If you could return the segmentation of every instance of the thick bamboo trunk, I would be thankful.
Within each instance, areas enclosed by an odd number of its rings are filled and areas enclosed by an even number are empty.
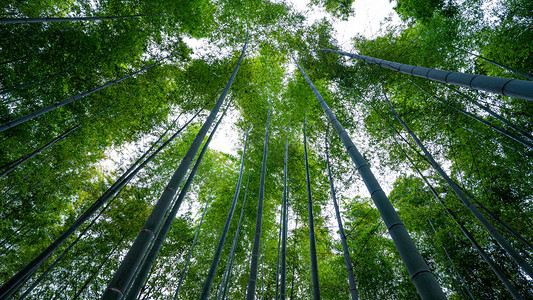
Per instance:
[[[334,127],[357,168],[388,230],[412,280],[418,292],[422,299],[447,299],[439,284],[431,272],[415,245],[397,213],[375,178],[367,162],[359,152],[351,140],[346,132],[324,100],[316,88],[296,61],[294,60],[307,82],[310,86],[325,112],[328,119]]]
[[[260,245],[260,241],[262,229],[263,206],[264,196],[264,190],[266,170],[267,153],[270,119],[270,108],[267,116],[266,133],[265,131],[264,147],[262,163],[261,178],[260,176],[259,191],[258,202],[256,220],[256,225],[250,267],[250,272],[249,279],[246,296],[247,300],[254,300],[257,281],[258,268]]]
[[[311,270],[313,290],[313,299],[318,300],[322,299],[321,298],[319,280],[318,267],[316,251],[316,244],[314,224],[313,207],[311,188],[309,169],[308,158],[307,146],[306,129],[306,119],[304,122],[303,134],[304,132],[304,154],[305,162],[306,184],[307,190],[308,208],[309,236],[310,254]]]
[[[62,22],[87,21],[113,20],[118,19],[137,18],[155,16],[153,15],[133,15],[129,16],[121,16],[87,17],[66,17],[60,18],[62,17],[56,18],[0,18],[0,24],[16,24],[39,23]]]
[[[351,53],[328,49],[321,50],[347,56],[399,72],[440,82],[462,86],[491,93],[503,95],[533,101],[533,82],[531,81],[494,77],[472,74],[439,70],[403,64]]]
[[[155,230],[162,222],[166,211],[167,211],[176,192],[192,162],[209,128],[212,124],[230,89],[244,55],[249,37],[247,37],[239,59],[233,72],[225,88],[216,103],[209,116],[200,129],[198,133],[185,156],[164,190],[138,236],[111,280],[101,299],[120,299],[124,296],[125,289],[133,278],[135,271],[141,262],[143,256],[151,242],[155,237]]]
[[[225,274],[223,282],[221,291],[219,291],[219,295],[218,300],[225,300],[226,298],[229,282],[231,275],[234,258],[241,226],[244,213],[247,196],[248,192],[250,172],[249,172],[246,186],[245,191],[241,212],[237,228],[234,237],[230,253],[228,258],[228,262],[224,274]],[[177,300],[177,298],[173,299]]]
[[[4,297],[14,291],[13,287],[24,281],[31,276],[42,263],[65,241],[100,208],[120,190],[125,185],[149,162],[167,145],[197,116],[199,112],[194,116],[181,128],[151,155],[146,160],[142,161],[150,152],[152,147],[144,153],[142,157],[135,162],[107,191],[66,230],[33,260],[29,263],[20,271],[16,274],[0,288],[0,298]]]
[[[227,111],[229,104],[216,124],[203,147],[179,195],[165,221],[158,233],[153,245],[150,250],[144,263],[141,265],[140,270],[135,280],[131,289],[127,294],[126,299],[129,300],[135,300],[137,297],[150,271],[160,249],[163,244],[180,207],[193,181],[197,171],[208,148],[210,143]]]
[[[284,161],[284,177],[283,200],[283,208],[282,212],[283,218],[283,222],[281,254],[281,269],[280,273],[281,277],[280,282],[280,299],[285,300],[286,296],[286,257],[287,235],[288,213],[287,184],[287,174],[288,152],[288,133],[286,136],[285,150]]]
[[[175,292],[174,296],[174,300],[177,300],[178,298],[179,291],[181,287],[191,259],[194,249],[203,221],[211,196],[211,192],[210,192],[205,206],[197,229],[190,249],[186,260],[186,263],[181,273],[178,285]]]
[[[152,64],[145,67],[126,76],[108,82],[100,86],[61,101],[54,104],[38,110],[26,115],[0,125],[0,132],[7,130],[39,116],[62,106],[66,105],[79,99],[89,95],[120,82],[132,77],[153,67],[159,64],[163,59],[161,59]]]
[[[519,266],[527,274],[531,277],[533,277],[533,268],[514,248],[500,233],[480,212],[470,201],[458,185],[454,182],[434,159],[433,157],[414,133],[405,123],[397,113],[392,106],[386,95],[384,94],[385,98],[383,98],[397,119],[407,131],[422,151],[423,151],[429,162],[432,166],[446,182],[459,198],[462,202],[471,212],[487,231]]]
[[[346,237],[338,204],[336,199],[335,190],[333,179],[331,172],[331,168],[329,160],[329,153],[327,137],[326,135],[325,145],[326,153],[326,158],[331,197],[333,202],[337,221],[339,229],[339,233],[343,250],[348,277],[348,280],[350,288],[351,300],[358,300],[358,294],[353,271],[353,267],[350,256],[350,253],[346,239]]]
[[[499,268],[483,249],[477,243],[474,238],[469,231],[465,228],[461,222],[456,216],[445,204],[440,198],[438,194],[421,171],[420,171],[411,158],[399,144],[394,136],[394,142],[408,160],[414,169],[420,176],[424,180],[425,184],[429,187],[434,197],[443,207],[447,213],[451,216],[454,221],[460,228],[463,233],[471,243],[482,258],[485,261],[508,290],[515,298],[520,299],[520,295],[517,291],[503,274]],[[401,137],[400,133],[390,124],[388,124],[393,130],[397,135]],[[384,117],[380,114],[381,117],[386,121]],[[469,290],[469,294],[473,297],[470,292]]]

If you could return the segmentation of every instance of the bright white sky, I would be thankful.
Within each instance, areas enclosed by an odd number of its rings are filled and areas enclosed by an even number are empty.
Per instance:
[[[357,33],[369,38],[375,37],[378,33],[381,23],[383,23],[385,18],[389,17],[392,19],[386,23],[400,23],[400,20],[393,8],[395,4],[388,1],[390,0],[355,0],[353,5],[355,12],[355,16],[350,18],[346,21],[340,21],[332,18],[324,9],[315,7],[308,7],[309,0],[286,0],[306,16],[308,25],[325,17],[331,21],[337,33],[337,39],[343,50],[351,50],[351,40]],[[229,114],[223,121],[210,146],[211,148],[235,155],[237,154],[237,148],[234,146],[239,146],[237,131],[232,128],[232,125],[237,116],[234,114]],[[187,39],[185,40],[193,49],[200,45],[192,40]]]

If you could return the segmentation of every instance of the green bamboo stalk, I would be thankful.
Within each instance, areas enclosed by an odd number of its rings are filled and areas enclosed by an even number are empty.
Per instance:
[[[96,269],[85,281],[81,288],[77,291],[73,299],[74,300],[78,299],[82,292],[86,289],[89,284],[102,268],[105,264],[115,252],[126,236],[124,234],[121,238],[115,245],[111,251]]]
[[[412,280],[418,292],[422,299],[447,299],[439,284],[433,275],[413,242],[400,218],[392,205],[375,178],[367,162],[359,152],[340,123],[339,122],[318,91],[294,58],[293,58],[298,67],[317,98],[327,117],[337,132],[363,179],[372,199],[382,218],[388,230]]]
[[[411,164],[424,181],[431,191],[434,197],[443,207],[447,213],[451,216],[454,221],[460,228],[460,229],[477,251],[485,262],[486,262],[500,280],[515,299],[522,299],[520,294],[509,281],[505,276],[501,270],[496,264],[478,243],[470,232],[459,219],[454,212],[449,209],[432,186],[427,179],[422,173],[416,166],[412,160],[400,146],[400,148],[406,158],[407,157]]]
[[[517,70],[511,67],[502,64],[482,56],[460,48],[454,47],[458,50],[462,51],[486,61],[492,64],[500,67],[504,69],[519,75],[530,80],[533,80],[533,76],[532,76],[528,74]]]
[[[250,172],[249,172],[246,186],[245,193],[240,216],[238,225],[235,233],[231,250],[229,256],[228,261],[225,272],[226,275],[224,280],[225,280],[222,295],[220,299],[225,300],[229,284],[229,280],[231,276],[232,269],[236,248],[239,235],[242,221],[244,213],[247,196],[249,183]]]
[[[260,243],[262,228],[263,207],[264,197],[264,190],[266,171],[267,152],[268,146],[268,142],[270,119],[270,109],[269,107],[267,118],[266,131],[265,133],[264,146],[261,175],[260,179],[259,188],[258,204],[257,208],[256,225],[253,244],[251,261],[250,266],[250,272],[248,285],[247,292],[246,296],[247,300],[255,300],[255,292],[257,280]]]
[[[530,250],[533,250],[533,244],[532,244],[524,238],[524,237],[511,227],[502,220],[495,214],[481,203],[472,197],[467,193],[467,197],[468,196],[475,201],[474,202],[490,216],[505,228],[514,236],[519,240],[530,248]]]
[[[51,75],[45,78],[39,80],[13,87],[14,88],[4,89],[0,90],[0,94],[5,94],[10,93],[16,90],[25,88],[51,79],[62,75],[71,72],[75,70],[77,68],[71,68],[69,69],[56,74]]]
[[[197,116],[200,111],[198,111],[193,117],[151,155],[143,161],[142,160],[148,155],[155,144],[147,151],[110,187],[106,191],[98,200],[93,203],[91,207],[84,212],[75,222],[33,260],[29,263],[20,271],[0,287],[0,299],[6,297],[14,292],[16,286],[27,279],[34,274],[38,267],[65,241],[101,207],[110,199],[125,185],[148,163],[185,128]]]
[[[224,243],[227,236],[238,198],[240,192],[243,173],[244,167],[244,163],[248,137],[249,129],[246,133],[244,146],[243,151],[241,158],[241,162],[239,175],[236,188],[231,206],[222,232],[220,237],[219,242],[212,261],[210,268],[206,277],[200,299],[205,300],[208,298],[210,288],[221,256]]]
[[[306,116],[304,122],[304,126],[303,130],[304,136],[304,151],[305,163],[306,181],[308,204],[309,238],[310,250],[311,272],[312,276],[313,292],[313,298],[316,300],[320,300],[321,298],[319,280],[318,268],[316,250],[316,245],[314,223],[313,210],[313,206],[311,190],[310,176],[309,172],[308,155],[307,149],[306,126]]]
[[[406,124],[397,113],[392,106],[385,93],[384,94],[384,99],[396,118],[408,132],[419,147],[424,153],[432,167],[433,167],[446,182],[463,203],[471,212],[487,231],[519,266],[527,274],[531,277],[533,277],[533,268],[499,232],[470,201],[460,188],[447,174],[435,160],[433,157],[414,133]]]
[[[208,139],[204,145],[179,195],[158,234],[148,254],[146,259],[141,266],[138,274],[134,281],[132,288],[128,293],[125,300],[134,300],[136,299],[150,271],[158,253],[168,233],[180,207],[193,181],[199,167],[212,139],[216,132],[230,105],[228,105],[211,132]]]
[[[31,153],[27,155],[17,159],[1,167],[0,169],[4,169],[0,174],[0,178],[6,175],[33,157],[51,146],[57,142],[63,139],[82,125],[82,122],[64,132],[43,146],[37,149]]]
[[[124,296],[125,289],[133,278],[135,271],[141,262],[142,256],[155,236],[154,231],[162,221],[165,213],[170,205],[171,201],[175,194],[177,189],[190,166],[206,134],[230,89],[244,55],[248,39],[248,35],[245,44],[235,68],[225,88],[216,103],[211,113],[199,131],[192,144],[161,196],[138,236],[103,294],[102,299],[120,299]]]
[[[446,71],[403,64],[398,63],[361,55],[354,54],[330,49],[321,49],[321,51],[325,51],[347,56],[399,72],[440,82],[462,86],[491,93],[533,101],[533,82],[524,80],[485,76],[481,75],[471,74],[456,72]]]
[[[277,300],[279,299],[279,279],[280,265],[281,239],[283,224],[283,200],[281,209],[279,226],[280,226],[279,230],[278,241],[277,257],[276,272],[275,279],[276,277],[276,284],[275,295],[274,299]]]
[[[107,203],[107,204],[93,220],[84,229],[78,236],[56,259],[38,278],[38,279],[33,282],[31,286],[27,289],[19,299],[20,300],[25,299],[40,283],[51,271],[66,255],[78,242],[96,222],[107,209],[111,204],[116,197]]]
[[[358,300],[358,293],[357,288],[355,283],[355,279],[353,271],[353,266],[351,261],[349,248],[347,243],[339,208],[338,204],[336,199],[335,190],[333,179],[331,172],[331,168],[329,160],[328,138],[326,134],[325,142],[326,156],[327,167],[330,186],[330,191],[332,200],[334,205],[336,216],[337,221],[339,229],[339,234],[341,238],[341,242],[343,249],[348,278],[350,289],[351,300]]]
[[[193,242],[189,251],[185,266],[181,273],[179,282],[174,295],[174,300],[177,300],[179,292],[180,289],[183,282],[184,277],[187,271],[192,255],[200,230],[209,202],[211,198],[211,192],[210,192],[200,220],[199,223]]]
[[[280,299],[285,300],[286,296],[286,257],[288,221],[288,213],[287,184],[287,175],[288,153],[288,133],[286,136],[285,150],[284,161],[284,177],[283,200],[283,210],[282,208],[283,222],[281,256],[281,268],[280,291]]]
[[[31,153],[15,160],[1,167],[0,168],[5,170],[0,173],[0,178],[14,170],[21,165],[31,159],[31,158],[45,150],[59,141],[65,138],[74,131],[80,127],[86,122],[83,122],[69,129],[58,136],[43,146],[35,150]],[[90,120],[98,116],[105,111],[105,109],[100,112],[94,116],[89,119]]]
[[[506,288],[513,296],[518,296],[517,300],[521,297],[517,291],[503,274],[499,268],[495,263],[481,247],[477,243],[471,233],[465,228],[460,220],[456,216],[445,204],[428,180],[419,169],[411,158],[406,152],[400,145],[396,138],[393,136],[393,141],[398,147],[402,153],[408,160],[414,169],[420,176],[424,181],[431,191],[434,197],[443,207],[447,213],[451,216],[454,221],[460,228],[463,233],[471,243],[482,258],[486,262],[496,275],[502,282]],[[394,128],[392,124],[388,123],[384,116],[378,112],[381,117],[392,129],[397,135],[403,138],[399,132]],[[465,285],[471,297],[473,297],[469,289]],[[447,253],[446,249],[443,250]]]

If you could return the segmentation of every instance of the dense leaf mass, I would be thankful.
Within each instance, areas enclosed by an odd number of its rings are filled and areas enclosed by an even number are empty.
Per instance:
[[[196,115],[188,125],[78,229],[12,291],[11,296],[47,299],[94,299],[101,296],[228,81],[249,32],[249,45],[225,104],[230,103],[226,124],[239,138],[231,145],[236,153],[208,150],[140,293],[140,299],[173,299],[182,270],[188,265],[177,299],[198,299],[236,190],[245,132],[250,129],[244,162],[243,181],[227,236],[235,236],[240,210],[244,209],[229,279],[223,274],[231,251],[232,237],[225,241],[208,299],[218,299],[224,277],[228,283],[226,299],[243,299],[248,288],[268,112],[270,117],[258,269],[255,298],[275,299],[279,278],[277,263],[284,181],[285,140],[288,135],[287,163],[288,231],[286,254],[286,298],[308,299],[313,297],[303,133],[305,122],[320,294],[323,299],[349,299],[350,291],[326,169],[325,136],[328,140],[331,165],[359,299],[415,299],[420,298],[389,234],[356,169],[306,81],[291,59],[295,57],[371,166],[430,269],[450,299],[511,299],[512,295],[464,233],[468,231],[523,299],[533,298],[533,281],[483,228],[438,173],[387,104],[388,100],[406,125],[481,212],[528,263],[532,263],[533,243],[533,102],[449,85],[407,75],[323,50],[334,49],[421,67],[525,80],[533,80],[533,0],[478,0],[392,0],[403,23],[384,25],[374,37],[357,35],[341,50],[333,22],[357,16],[359,1],[311,0],[308,5],[322,8],[330,17],[311,22],[287,0],[225,0],[37,0],[28,1],[0,0],[0,123],[4,124],[75,96],[76,100],[0,133],[0,283],[4,284],[44,250],[100,198],[147,150],[151,154]],[[212,195],[189,263],[188,255],[204,205]],[[246,179],[249,178],[246,205],[242,209]]]

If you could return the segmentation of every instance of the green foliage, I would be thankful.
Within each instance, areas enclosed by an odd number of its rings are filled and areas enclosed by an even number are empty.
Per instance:
[[[458,9],[456,5],[453,1],[437,0],[431,0],[427,1],[419,0],[396,0],[396,5],[394,9],[400,16],[404,21],[412,20],[413,21],[419,21],[423,23],[429,21],[435,14],[441,14],[447,17],[452,18],[458,13]]]
[[[346,21],[349,17],[354,16],[354,11],[352,5],[355,0],[311,0],[311,4],[315,5],[319,5],[324,7],[326,11],[330,12],[334,17],[341,18]]]
[[[246,291],[249,273],[249,256],[253,242],[266,117],[268,109],[272,111],[266,177],[261,259],[256,294],[263,299],[274,299],[280,207],[282,195],[285,134],[289,134],[288,184],[289,198],[289,237],[287,251],[287,295],[294,299],[310,299],[311,283],[302,127],[306,116],[321,293],[325,300],[349,298],[344,261],[330,202],[324,160],[324,136],[331,128],[307,83],[292,64],[294,54],[390,193],[390,198],[422,254],[452,300],[467,292],[458,279],[458,272],[477,299],[510,298],[507,292],[413,170],[405,151],[428,178],[448,207],[454,212],[526,297],[531,297],[532,284],[497,245],[493,243],[445,185],[435,174],[383,102],[385,92],[393,106],[452,177],[495,215],[532,241],[531,150],[451,108],[460,108],[519,135],[517,131],[473,105],[472,99],[488,106],[525,131],[533,133],[533,103],[461,89],[468,99],[441,85],[320,51],[324,48],[339,48],[332,22],[324,19],[309,24],[284,1],[250,0],[193,1],[189,0],[4,1],[0,5],[5,17],[125,16],[140,15],[144,17],[84,22],[37,23],[0,26],[0,122],[3,123],[124,76],[165,57],[161,65],[0,134],[0,167],[33,151],[77,124],[81,127],[0,180],[0,282],[4,282],[40,252],[93,203],[166,128],[178,117],[167,138],[200,109],[200,116],[125,187],[88,232],[29,297],[71,299],[80,291],[80,298],[98,299],[141,227],[224,86],[236,62],[247,31],[251,32],[250,46],[229,95],[235,130],[241,138],[251,126],[244,178],[250,174],[250,186],[227,299],[241,299]],[[398,0],[395,8],[405,23],[388,27],[374,38],[356,37],[352,52],[413,65],[512,78],[519,77],[466,51],[528,73],[533,65],[532,3],[526,0],[505,0],[491,11],[484,1],[428,1]],[[212,198],[179,299],[198,298],[235,190],[240,152],[235,155],[209,149],[140,297],[159,299],[170,298],[180,277],[203,205],[212,191]],[[376,208],[358,194],[362,184],[338,137],[329,131],[331,158],[359,293],[362,299],[414,299],[418,296]],[[312,0],[335,17],[345,19],[353,15],[352,1]],[[199,37],[211,47],[199,56],[185,41]],[[497,224],[498,228],[525,257],[533,252]],[[74,239],[73,235],[35,274],[39,276]],[[220,266],[226,263],[232,242],[225,242]],[[212,286],[218,286],[224,268],[219,266]],[[228,235],[234,235],[238,220],[234,216]],[[241,191],[236,210],[240,211],[245,190]],[[435,95],[430,97],[413,83]],[[233,148],[241,149],[241,139]]]

